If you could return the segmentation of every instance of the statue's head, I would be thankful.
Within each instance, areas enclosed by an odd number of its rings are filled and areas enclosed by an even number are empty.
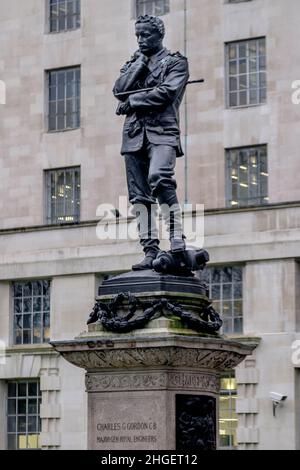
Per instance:
[[[162,42],[165,35],[165,29],[164,22],[158,17],[147,15],[139,16],[135,24],[136,31],[136,35],[140,51],[145,55],[149,56],[159,51],[162,47]]]

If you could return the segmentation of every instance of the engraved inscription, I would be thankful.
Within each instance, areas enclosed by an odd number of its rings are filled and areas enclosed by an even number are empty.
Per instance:
[[[113,443],[118,444],[150,443],[154,444],[158,441],[158,437],[156,433],[157,427],[157,422],[150,420],[148,422],[144,421],[136,422],[129,422],[97,423],[96,427],[97,433],[96,443],[100,445]]]

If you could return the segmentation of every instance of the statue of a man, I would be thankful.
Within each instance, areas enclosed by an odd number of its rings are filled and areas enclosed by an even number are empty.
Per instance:
[[[171,249],[173,253],[185,252],[185,244],[181,220],[181,210],[176,193],[177,186],[174,177],[176,158],[183,155],[180,140],[179,117],[179,108],[189,76],[187,59],[179,53],[172,53],[162,46],[165,30],[163,21],[157,17],[145,15],[138,18],[136,22],[136,35],[139,49],[132,58],[122,69],[113,91],[115,96],[125,92],[155,87],[153,90],[117,97],[121,102],[118,107],[117,114],[126,116],[121,153],[125,158],[127,181],[130,202],[133,206],[138,223],[140,242],[146,257],[139,263],[133,266],[132,270],[152,269],[152,264],[159,252],[159,242],[154,209],[158,200],[169,234]],[[146,209],[141,211],[141,205]]]

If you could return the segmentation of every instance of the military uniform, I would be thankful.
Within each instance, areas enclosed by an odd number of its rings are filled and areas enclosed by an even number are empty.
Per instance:
[[[121,74],[114,87],[114,94],[120,93],[140,88],[157,87],[155,90],[131,95],[129,100],[133,113],[127,116],[124,124],[121,154],[140,151],[143,145],[145,132],[149,142],[155,145],[169,145],[177,149],[177,156],[183,156],[180,140],[179,119],[179,108],[189,76],[187,59],[178,52],[173,54],[164,48],[152,57],[147,65],[133,57],[121,70]]]
[[[129,199],[132,204],[143,204],[150,207],[158,199],[160,205],[166,204],[170,207],[175,205],[179,206],[176,194],[176,182],[173,177],[176,162],[176,158],[183,155],[180,139],[179,118],[179,107],[183,97],[189,76],[188,64],[187,59],[179,53],[172,53],[163,47],[159,52],[149,58],[148,64],[141,60],[138,51],[134,56],[122,69],[113,91],[115,95],[127,91],[151,87],[156,87],[151,91],[133,94],[128,98],[117,98],[123,101],[129,100],[130,111],[127,115],[124,123],[121,153],[125,158]],[[145,249],[150,246],[157,245],[156,232],[149,229],[148,235],[140,233],[141,242]],[[174,222],[167,221],[170,234],[170,239],[174,238]],[[179,216],[180,207],[177,211],[177,220]]]

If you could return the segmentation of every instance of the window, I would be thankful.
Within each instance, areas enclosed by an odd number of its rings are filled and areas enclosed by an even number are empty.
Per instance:
[[[49,0],[50,14],[50,32],[59,32],[71,30],[76,29],[80,27],[80,0]]]
[[[265,38],[256,39],[230,43],[226,45],[227,88],[228,92],[228,107],[234,107],[262,104],[266,102],[266,93],[267,89],[266,76],[266,43]]]
[[[18,282],[13,282],[13,342],[15,345],[22,344],[33,344],[46,343],[50,341],[50,281],[46,280],[40,281]]]
[[[7,385],[8,386],[7,401],[7,446],[8,450],[28,449],[35,449],[39,448],[39,436],[41,428],[40,421],[40,414],[41,394],[39,385],[39,381],[35,380],[29,381],[9,381]]]
[[[49,92],[49,131],[60,131],[74,129],[80,127],[80,83],[81,79],[80,74],[80,67],[75,67],[73,68],[69,68],[53,70],[48,72]]]
[[[237,427],[238,423],[236,411],[236,407],[237,389],[236,382],[233,371],[222,375],[221,378],[221,385],[219,405],[219,444],[220,448],[232,449],[237,447]]]
[[[227,193],[226,198],[227,207],[241,207],[245,206],[266,204],[269,202],[268,191],[268,172],[267,149],[267,145],[247,147],[226,150],[226,189]]]
[[[243,275],[242,267],[234,266],[227,266],[225,267],[207,267],[200,275],[201,279],[205,281],[208,285],[209,291],[209,296],[213,301],[213,306],[218,313],[220,313],[223,322],[222,333],[242,333],[243,327],[243,305],[242,307],[243,298],[242,273]]]
[[[169,12],[170,10],[169,4],[169,0],[136,0],[136,16],[147,15],[145,14],[156,16],[160,16],[165,14]]]
[[[75,168],[52,170],[46,171],[46,220],[47,224],[70,223],[80,221],[80,167]]]

